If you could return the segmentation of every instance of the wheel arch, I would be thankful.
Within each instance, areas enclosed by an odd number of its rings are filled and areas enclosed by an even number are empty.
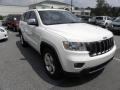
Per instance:
[[[42,54],[45,48],[49,48],[54,51],[57,56],[59,61],[57,62],[59,62],[62,69],[63,70],[62,62],[61,62],[59,54],[57,49],[55,49],[57,48],[52,45],[46,42],[42,41],[40,45],[40,53],[43,58],[43,55]]]
[[[41,52],[41,55],[44,50],[44,48],[49,48],[52,49],[58,56],[57,50],[53,47],[54,46],[46,42],[42,41],[40,45],[40,54]]]

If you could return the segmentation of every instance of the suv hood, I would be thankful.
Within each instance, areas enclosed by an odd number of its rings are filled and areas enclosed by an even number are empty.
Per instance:
[[[60,35],[64,37],[69,41],[76,42],[74,41],[79,42],[91,42],[96,41],[103,40],[103,38],[109,38],[113,36],[113,34],[109,31],[105,29],[99,27],[84,23],[74,23],[70,24],[66,24],[52,25],[47,26],[47,28],[54,32],[55,33]]]

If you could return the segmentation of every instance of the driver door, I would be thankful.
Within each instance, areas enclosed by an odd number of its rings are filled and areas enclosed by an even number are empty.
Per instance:
[[[32,11],[30,12],[30,16],[29,20],[32,19],[34,19],[37,24],[35,25],[29,25],[28,23],[28,29],[30,33],[29,32],[30,38],[30,42],[32,46],[36,49],[37,49],[39,42],[40,41],[38,36],[36,36],[36,35],[38,28],[38,22],[36,14],[34,11]],[[37,38],[37,39],[36,40],[36,38]]]

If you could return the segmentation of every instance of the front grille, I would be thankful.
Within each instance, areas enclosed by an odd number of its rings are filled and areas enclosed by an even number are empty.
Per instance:
[[[87,50],[89,51],[89,54],[91,57],[103,54],[110,51],[113,47],[114,46],[114,42],[113,38],[109,38],[111,39],[108,39],[100,41],[92,42],[86,43]]]

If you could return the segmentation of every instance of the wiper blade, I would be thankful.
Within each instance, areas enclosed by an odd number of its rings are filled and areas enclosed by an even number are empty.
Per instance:
[[[67,22],[70,23],[81,23],[79,22]]]

